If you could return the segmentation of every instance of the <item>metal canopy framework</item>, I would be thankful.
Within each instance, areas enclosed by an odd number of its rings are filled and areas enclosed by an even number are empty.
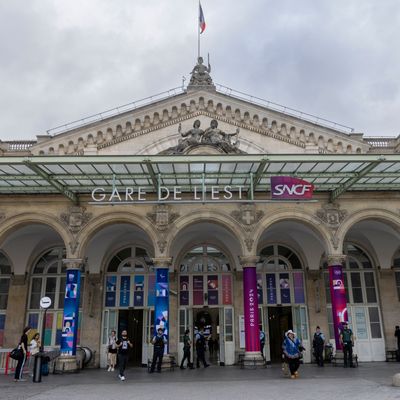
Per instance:
[[[199,155],[177,156],[45,156],[19,157],[0,157],[0,195],[31,194],[62,194],[77,204],[80,195],[90,194],[97,186],[111,192],[113,188],[140,187],[148,193],[157,193],[159,186],[180,186],[183,192],[189,192],[196,186],[240,186],[251,195],[247,198],[252,199],[254,193],[270,191],[270,176],[291,176],[304,179],[315,185],[315,192],[328,192],[332,201],[347,191],[400,191],[400,155],[320,155],[316,154],[300,155],[263,154],[265,155]]]

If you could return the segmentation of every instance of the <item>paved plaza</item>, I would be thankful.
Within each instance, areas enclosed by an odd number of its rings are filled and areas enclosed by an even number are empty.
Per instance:
[[[329,365],[324,368],[319,368],[314,365],[301,366],[299,379],[293,380],[283,377],[281,369],[278,365],[258,370],[242,370],[237,367],[221,367],[213,366],[207,369],[166,371],[161,374],[148,374],[146,369],[132,368],[126,371],[126,382],[121,382],[115,373],[110,373],[103,370],[84,370],[77,374],[51,375],[44,377],[41,383],[24,382],[14,383],[12,377],[1,375],[0,380],[0,399],[22,400],[27,399],[37,400],[106,399],[176,400],[183,399],[197,400],[226,399],[321,399],[325,400],[336,399],[376,399],[383,400],[400,399],[400,388],[391,385],[393,375],[400,371],[400,363],[365,363],[354,369],[335,368]]]

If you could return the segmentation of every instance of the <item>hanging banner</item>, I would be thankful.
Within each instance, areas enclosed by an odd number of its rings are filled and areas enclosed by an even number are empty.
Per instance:
[[[130,276],[121,276],[120,289],[120,307],[129,307],[130,299]]]
[[[156,271],[156,282],[155,311],[155,315],[154,334],[157,334],[157,329],[162,328],[165,336],[168,341],[168,328],[169,306],[169,281],[168,277],[169,269],[167,268],[158,268]],[[165,352],[168,352],[168,344],[165,348]]]
[[[270,304],[277,304],[276,282],[276,279],[275,274],[266,274],[267,295],[267,303]]]
[[[80,287],[81,272],[78,270],[67,270],[66,285],[64,304],[64,308],[60,351],[62,355],[76,355],[76,348],[78,328],[79,309]]]
[[[331,298],[333,319],[335,337],[336,347],[338,349],[343,349],[339,339],[340,332],[342,328],[342,322],[348,321],[347,306],[346,295],[343,275],[342,266],[340,265],[333,265],[329,267],[329,277]]]
[[[180,305],[189,305],[189,276],[186,275],[182,276],[181,274],[180,279]]]
[[[144,276],[142,275],[136,275],[134,278],[134,306],[141,307],[144,305]]]
[[[232,305],[232,283],[231,276],[229,275],[222,275],[222,301],[223,305]]]
[[[270,178],[271,186],[271,198],[275,200],[312,200],[313,194],[314,186],[310,183],[304,180],[288,176],[274,176]]]
[[[260,352],[259,330],[258,311],[258,305],[257,282],[256,270],[255,266],[253,267],[245,267],[243,271],[244,299],[245,332],[245,351]]]
[[[117,280],[117,276],[107,276],[106,279],[106,289],[105,306],[108,307],[115,307],[116,305],[116,296]]]
[[[208,275],[207,278],[208,301],[209,306],[210,305],[217,305],[219,304],[218,297],[218,276],[216,275]]]

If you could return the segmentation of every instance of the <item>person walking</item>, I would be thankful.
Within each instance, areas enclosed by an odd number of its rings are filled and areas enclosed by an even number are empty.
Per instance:
[[[323,353],[325,341],[325,337],[321,330],[319,326],[317,326],[314,334],[313,341],[313,349],[317,365],[320,367],[324,367],[323,357]]]
[[[300,360],[302,357],[302,352],[304,349],[299,339],[297,338],[295,333],[291,330],[286,332],[284,341],[282,346],[286,361],[288,364],[292,380],[293,378],[298,378],[299,374],[298,371],[300,364]]]
[[[396,359],[399,363],[400,361],[400,327],[398,325],[395,327],[395,331],[394,335],[397,339],[397,350]]]
[[[22,357],[18,360],[17,365],[15,370],[14,381],[16,382],[27,381],[22,377],[23,371],[23,369],[26,361],[28,348],[28,335],[31,329],[32,328],[28,326],[24,328],[24,329],[19,342],[19,347],[22,351]]]
[[[348,322],[346,321],[342,323],[343,328],[341,332],[339,337],[340,339],[340,343],[342,344],[344,356],[344,368],[347,368],[349,366],[354,369],[353,359],[352,354],[353,356],[353,351],[354,341],[353,334],[352,330],[348,327]]]
[[[196,355],[197,355],[196,364],[197,368],[200,368],[200,362],[202,362],[205,368],[209,367],[209,365],[206,361],[205,359],[206,341],[204,334],[204,328],[202,327],[198,332],[195,337]]]
[[[161,368],[164,351],[167,340],[163,332],[164,332],[163,328],[159,327],[157,331],[157,335],[154,336],[152,340],[152,344],[154,345],[153,356],[153,358],[151,366],[150,373],[154,373],[156,365],[157,362],[157,372],[161,374]]]
[[[117,354],[117,342],[116,331],[112,330],[110,335],[108,339],[107,358],[108,360],[108,367],[107,371],[109,372],[115,370]]]
[[[190,334],[190,330],[186,328],[185,333],[183,340],[184,345],[183,348],[183,352],[184,352],[182,360],[180,365],[180,369],[185,369],[184,364],[185,360],[187,360],[187,367],[190,369],[194,369],[193,364],[192,362],[191,364],[191,354],[190,350],[191,348],[192,342],[189,335]]]
[[[118,376],[121,381],[125,381],[125,371],[126,367],[129,357],[129,348],[132,348],[133,346],[132,342],[128,339],[127,331],[123,330],[121,334],[121,339],[117,340],[116,345],[118,349],[119,376],[118,374]]]
[[[266,338],[265,332],[263,331],[261,326],[260,325],[259,331],[260,349],[261,354],[264,358],[264,349]]]

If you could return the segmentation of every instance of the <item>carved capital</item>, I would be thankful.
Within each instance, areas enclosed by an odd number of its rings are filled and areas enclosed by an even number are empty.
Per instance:
[[[252,238],[248,237],[244,239],[246,246],[247,249],[250,253],[253,247],[254,241]]]
[[[172,257],[153,257],[152,260],[155,268],[165,268],[169,267],[172,263]]]
[[[332,255],[328,255],[327,258],[328,266],[335,265],[343,265],[345,261],[347,256],[342,254],[338,254],[334,255],[330,254]]]
[[[320,219],[329,227],[333,229],[337,229],[348,214],[347,210],[340,210],[340,205],[336,203],[329,203],[322,206],[322,208],[316,211],[316,216]]]
[[[73,258],[62,259],[64,265],[65,265],[67,270],[72,269],[78,269],[82,270],[85,261],[83,259]]]
[[[12,285],[17,286],[24,286],[27,282],[27,274],[22,274],[14,275],[13,273],[12,277],[11,282],[12,280]]]
[[[242,225],[245,229],[249,231],[253,230],[255,224],[256,224],[261,220],[264,215],[264,212],[260,210],[256,210],[255,204],[243,204],[239,206],[239,210],[235,210],[231,212],[231,216]]]
[[[70,231],[74,234],[78,233],[88,222],[92,217],[92,213],[85,212],[85,207],[73,206],[68,209],[67,213],[61,213],[60,216],[61,220],[66,224]]]
[[[180,214],[171,212],[171,206],[164,204],[160,204],[153,207],[153,211],[147,214],[147,218],[152,222],[158,231],[164,231],[168,229],[170,224],[176,220]]]
[[[259,257],[254,255],[251,255],[247,256],[241,256],[239,257],[240,263],[241,264],[243,268],[251,267],[255,267],[258,261],[259,261]]]

